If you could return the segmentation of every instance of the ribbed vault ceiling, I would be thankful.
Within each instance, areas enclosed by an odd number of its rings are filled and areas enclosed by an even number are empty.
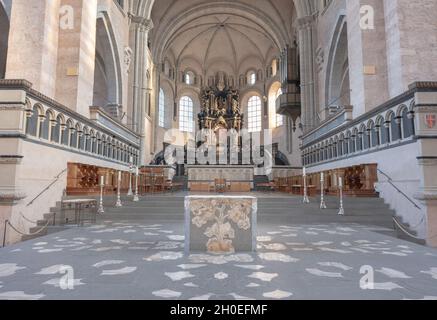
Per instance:
[[[162,62],[167,58],[180,67],[187,65],[206,75],[211,68],[224,68],[235,73],[243,72],[249,62],[255,67],[263,68],[273,56],[277,56],[282,48],[287,44],[291,44],[294,36],[292,25],[294,18],[294,6],[292,0],[238,0],[226,1],[196,0],[160,0],[155,2],[152,13],[152,18],[155,26],[151,34],[152,49],[155,62]]]

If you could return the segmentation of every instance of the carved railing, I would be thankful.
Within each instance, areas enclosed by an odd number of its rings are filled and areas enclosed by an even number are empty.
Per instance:
[[[415,93],[420,92],[437,92],[437,82],[417,82],[410,86],[408,91],[388,101],[382,105],[353,120],[350,116],[350,107],[344,109],[322,123],[316,128],[305,134],[302,138],[302,158],[304,166],[311,167],[345,158],[349,158],[367,153],[374,152],[402,145],[416,141],[415,130]]]
[[[108,115],[100,107],[90,107],[90,119],[72,110],[52,99],[33,89],[31,83],[25,80],[0,80],[0,90],[4,93],[8,91],[15,97],[18,91],[22,101],[0,101],[3,110],[14,109],[23,112],[22,121],[24,122],[21,129],[6,133],[0,133],[0,137],[4,135],[27,139],[42,144],[98,158],[108,161],[127,165],[132,159],[135,165],[139,161],[140,138],[136,133]]]

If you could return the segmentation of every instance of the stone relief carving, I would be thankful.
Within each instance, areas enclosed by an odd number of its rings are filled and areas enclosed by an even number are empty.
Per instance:
[[[246,231],[251,228],[251,222],[250,217],[252,210],[252,201],[247,199],[236,200],[236,199],[204,199],[200,200],[191,200],[192,224],[199,228],[211,223],[204,233],[209,239],[206,245],[208,253],[235,253],[235,249],[233,245],[233,239],[235,239],[235,227],[242,230]]]

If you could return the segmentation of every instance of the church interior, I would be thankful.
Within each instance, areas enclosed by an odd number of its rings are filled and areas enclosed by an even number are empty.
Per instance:
[[[437,52],[433,44],[437,41],[436,0],[375,0],[33,0],[0,0],[0,300],[142,300],[329,300],[437,300]]]

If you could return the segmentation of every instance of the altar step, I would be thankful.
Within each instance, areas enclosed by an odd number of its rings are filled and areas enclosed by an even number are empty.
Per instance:
[[[312,198],[310,204],[306,205],[302,204],[302,198],[293,196],[287,197],[266,197],[260,196],[258,199],[258,220],[260,223],[275,224],[307,224],[330,223],[354,223],[384,227],[393,229],[393,222],[392,218],[394,213],[381,199],[369,198],[355,198],[345,199],[345,204],[346,216],[338,216],[338,198],[326,196],[327,210],[320,210],[319,205],[320,198]],[[125,199],[123,208],[116,208],[111,204],[105,208],[105,214],[98,219],[104,221],[122,220],[125,221],[184,221],[184,195],[175,195],[174,197],[162,196],[145,196],[138,202],[133,202]]]

